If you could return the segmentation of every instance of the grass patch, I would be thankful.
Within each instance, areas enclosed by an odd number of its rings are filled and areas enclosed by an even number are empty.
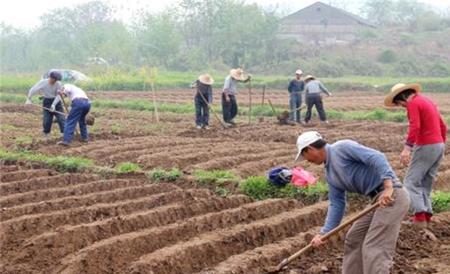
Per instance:
[[[8,151],[0,148],[0,159],[7,161],[14,161],[14,162],[22,160],[33,162],[37,162],[42,164],[47,167],[55,169],[62,172],[74,172],[81,171],[85,170],[94,166],[93,161],[89,159],[78,157],[56,156],[50,156],[42,154],[37,153],[33,153],[26,151],[18,152]]]
[[[230,171],[220,170],[204,171],[206,170],[196,170],[194,173],[197,182],[202,185],[207,185],[211,184],[220,185],[226,182],[236,182],[238,181],[238,177]]]
[[[33,143],[33,137],[28,135],[23,135],[25,136],[18,136],[14,141],[15,146],[19,148],[19,147],[23,147],[29,145]]]
[[[438,191],[433,191],[431,195],[432,201],[432,205],[434,212],[438,213],[441,212],[446,211],[450,211],[450,192]]]
[[[154,169],[150,171],[146,174],[148,178],[149,178],[155,181],[160,181],[173,182],[180,178],[182,176],[182,172],[177,168],[173,168],[169,170],[159,169]]]
[[[141,167],[137,164],[130,162],[123,162],[121,163],[120,163],[115,166],[115,170],[120,174],[130,173],[134,173],[142,171]]]
[[[336,91],[347,90],[388,91],[395,84],[401,82],[415,82],[420,83],[427,92],[450,92],[450,77],[421,78],[415,77],[375,77],[353,76],[345,76],[337,78],[321,78],[321,81],[331,90]],[[93,81],[91,82],[81,82],[77,84],[88,90],[130,90],[134,91],[139,90],[150,90],[150,77],[144,77],[139,69],[131,71],[123,71],[115,69],[111,69],[102,73],[89,75]],[[181,88],[188,88],[191,83],[203,72],[180,72],[159,70],[154,80],[156,89]],[[26,91],[39,80],[39,74],[4,74],[0,76],[0,91]],[[259,88],[265,85],[267,88],[286,89],[291,76],[281,75],[265,75],[257,74],[252,79],[252,84],[254,88]],[[215,81],[214,88],[220,88],[228,72],[215,71],[211,71]],[[243,89],[246,85],[240,84]]]
[[[322,182],[318,182],[317,184],[303,188],[296,187],[290,184],[289,184],[284,187],[278,187],[272,184],[268,181],[266,177],[262,176],[251,176],[246,179],[239,184],[239,190],[240,192],[258,200],[262,200],[270,198],[296,198],[308,203],[312,203],[322,199],[326,196],[328,192],[328,188],[326,184]]]

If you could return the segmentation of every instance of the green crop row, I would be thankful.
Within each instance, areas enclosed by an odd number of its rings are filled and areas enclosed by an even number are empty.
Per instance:
[[[149,73],[143,74],[139,71],[128,72],[113,70],[102,74],[95,75],[91,75],[92,81],[76,83],[88,90],[101,90],[105,91],[114,90],[130,90],[137,91],[141,90],[150,91],[152,82],[155,88],[159,89],[180,88],[188,88],[193,81],[202,73],[188,72],[172,72],[164,71],[160,72],[154,77],[150,77]],[[374,91],[387,91],[395,84],[401,82],[419,82],[427,92],[450,92],[450,77],[434,78],[400,78],[378,77],[346,76],[338,78],[321,78],[322,82],[332,91],[347,91],[351,90]],[[17,75],[0,75],[0,91],[27,91],[39,78],[39,74],[19,74]],[[252,85],[257,88],[265,87],[273,89],[286,89],[291,76],[285,76],[275,75],[271,76],[255,75],[252,79]],[[227,73],[211,73],[215,79],[214,88],[221,88],[225,77]]]

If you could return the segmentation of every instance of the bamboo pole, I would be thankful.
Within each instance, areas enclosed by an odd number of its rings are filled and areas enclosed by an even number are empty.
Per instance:
[[[248,86],[249,102],[249,104],[248,123],[251,124],[252,106],[252,84],[250,79]]]
[[[262,107],[265,103],[265,98],[266,84],[264,84],[263,87],[262,96],[262,100],[261,105]]]

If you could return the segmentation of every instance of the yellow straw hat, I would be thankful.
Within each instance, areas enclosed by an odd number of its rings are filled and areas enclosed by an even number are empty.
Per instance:
[[[202,84],[208,85],[212,85],[214,83],[214,79],[208,74],[203,74],[199,76],[198,79]]]
[[[315,79],[315,77],[311,75],[307,75],[304,79],[304,81],[313,80]]]
[[[386,106],[391,107],[396,106],[393,101],[395,97],[396,96],[402,92],[408,90],[412,89],[413,90],[417,93],[421,93],[421,85],[416,83],[409,84],[399,83],[392,87],[390,92],[386,97],[384,102]]]
[[[232,69],[230,70],[230,74],[232,78],[238,81],[246,81],[248,79],[248,75],[244,74],[244,71],[240,68],[236,68],[238,69]]]

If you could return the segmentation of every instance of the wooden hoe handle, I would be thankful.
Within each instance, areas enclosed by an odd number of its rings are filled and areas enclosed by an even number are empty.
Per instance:
[[[366,208],[337,227],[322,236],[321,240],[327,240],[331,237],[337,234],[360,218],[366,215],[380,206],[380,202],[377,202]],[[303,248],[289,257],[283,260],[277,267],[278,271],[282,269],[291,262],[314,247],[310,244],[309,244]]]

